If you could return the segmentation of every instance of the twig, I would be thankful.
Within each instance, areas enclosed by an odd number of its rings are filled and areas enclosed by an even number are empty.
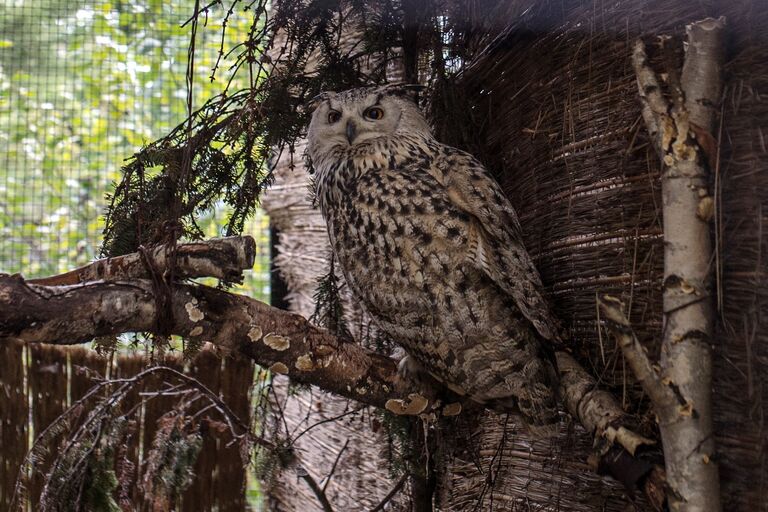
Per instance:
[[[296,470],[299,477],[305,480],[317,498],[321,505],[324,512],[333,512],[333,509],[325,494],[324,490],[320,488],[315,480],[307,470],[302,466],[297,466]]]
[[[296,436],[292,438],[291,444],[294,444],[298,439],[311,430],[320,425],[330,422],[336,421],[349,415],[354,414],[364,409],[367,406],[362,406],[339,414],[330,418],[326,418],[315,423],[306,428]]]
[[[676,401],[675,397],[669,387],[663,385],[661,377],[650,361],[645,351],[633,331],[623,311],[623,305],[619,299],[608,295],[596,298],[607,329],[613,334],[624,356],[635,376],[645,392],[650,398],[656,408],[667,408],[673,406]]]
[[[395,485],[374,508],[370,509],[370,512],[377,512],[382,511],[384,507],[398,492],[402,488],[408,477],[408,473],[404,473]]]
[[[327,487],[331,480],[341,456],[346,449],[349,443],[349,439],[347,439],[342,447],[339,451],[336,457],[329,473],[325,478],[324,484],[322,488],[323,493],[325,493]]]

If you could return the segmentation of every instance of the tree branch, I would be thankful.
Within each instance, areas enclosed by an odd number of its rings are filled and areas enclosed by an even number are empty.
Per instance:
[[[176,246],[175,276],[179,279],[201,277],[213,277],[232,282],[240,282],[242,278],[242,271],[254,267],[256,248],[254,239],[250,236],[217,238],[204,241],[180,244]],[[27,280],[31,284],[54,286],[71,285],[100,280],[111,281],[136,279],[150,277],[140,251],[121,256],[101,259],[67,273],[44,278]],[[144,253],[162,274],[169,270],[168,246],[158,246]]]
[[[409,475],[406,471],[401,477],[398,481],[382,500],[373,508],[368,512],[378,512],[384,509],[386,505],[397,493],[403,486]]]
[[[204,286],[175,284],[171,293],[171,308],[174,320],[171,333],[191,340],[208,341],[227,350],[237,350],[275,373],[288,375],[300,382],[317,385],[326,390],[367,404],[383,407],[387,400],[398,396],[393,391],[397,365],[392,359],[339,339],[327,332],[312,325],[300,316],[268,306],[256,300]],[[69,286],[48,287],[27,283],[21,276],[0,276],[0,340],[4,337],[19,338],[28,342],[71,344],[86,342],[97,336],[112,335],[128,332],[152,332],[159,312],[152,284],[149,280],[135,280],[128,282],[108,282],[100,281]]]
[[[599,472],[610,475],[621,482],[629,489],[641,489],[655,510],[663,511],[664,499],[664,481],[662,469],[635,456],[638,448],[643,445],[652,445],[656,442],[635,433],[631,420],[609,392],[599,389],[596,381],[574,358],[565,352],[560,351],[556,353],[558,369],[560,373],[560,394],[569,413],[581,423],[595,437],[596,465]]]
[[[653,371],[647,359],[633,369],[651,398],[659,419],[670,489],[669,504],[672,511],[721,511],[718,471],[713,456],[715,451],[711,408],[712,364],[711,350],[713,317],[710,288],[710,262],[712,258],[709,221],[714,214],[714,202],[708,191],[707,162],[714,157],[706,151],[710,144],[715,108],[720,100],[723,47],[724,18],[699,21],[687,26],[688,47],[679,84],[672,84],[675,109],[670,109],[661,94],[654,71],[648,66],[642,41],[635,44],[633,61],[648,131],[655,140],[665,167],[662,176],[662,190],[665,258],[663,299],[665,320],[662,338],[661,372]],[[620,333],[625,354],[637,354],[636,343]],[[677,77],[677,69],[667,69],[668,76]],[[675,400],[663,389],[672,390]]]
[[[297,475],[301,478],[305,480],[317,498],[321,505],[324,512],[333,512],[333,509],[323,489],[322,490],[315,480],[307,470],[300,465],[297,469]]]

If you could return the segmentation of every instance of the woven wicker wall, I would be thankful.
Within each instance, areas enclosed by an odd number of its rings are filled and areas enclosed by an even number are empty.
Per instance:
[[[471,105],[456,112],[475,114],[459,120],[448,117],[436,120],[439,127],[467,123],[475,137],[452,141],[469,148],[491,166],[519,213],[528,246],[549,289],[557,312],[570,330],[572,347],[583,363],[625,399],[629,410],[647,414],[613,341],[599,332],[595,308],[595,293],[617,293],[632,306],[631,322],[651,354],[657,357],[661,328],[661,283],[663,259],[658,159],[648,144],[641,118],[630,57],[632,41],[640,34],[669,34],[682,37],[685,24],[706,16],[727,16],[729,40],[722,132],[713,135],[720,140],[721,162],[712,183],[718,198],[717,220],[713,230],[718,235],[717,284],[721,299],[715,341],[715,421],[724,497],[728,510],[768,510],[768,441],[763,418],[768,406],[768,341],[765,250],[768,244],[762,225],[768,203],[768,153],[764,136],[768,120],[768,48],[762,27],[768,26],[768,11],[758,2],[724,2],[709,6],[700,3],[623,1],[607,5],[590,2],[531,2],[531,8],[471,64],[456,85],[447,88],[442,101],[457,96]],[[560,467],[587,456],[579,442],[561,438],[551,447],[534,448],[531,461],[551,461],[554,475]],[[595,487],[575,482],[573,473],[544,501],[539,495],[532,501],[571,511],[561,497],[572,492],[581,496],[585,506],[596,498]],[[512,469],[503,471],[499,488],[517,503],[532,490]],[[505,430],[491,424],[483,430],[481,445],[498,445]],[[455,504],[468,493],[466,479],[449,501]],[[456,130],[441,130],[447,139]],[[475,474],[475,488],[483,478]]]
[[[669,34],[682,37],[685,24],[708,16],[727,16],[729,43],[722,130],[714,135],[720,142],[721,162],[712,183],[718,202],[713,232],[717,237],[717,288],[720,293],[715,351],[715,421],[724,497],[728,510],[768,510],[768,439],[763,422],[768,403],[768,328],[768,292],[765,287],[767,238],[761,225],[768,209],[768,46],[763,28],[768,26],[768,10],[758,1],[714,2],[621,1],[611,2],[510,1],[449,3],[449,11],[477,28],[472,44],[482,49],[454,83],[438,82],[430,110],[440,140],[470,150],[492,169],[520,214],[528,249],[534,256],[558,314],[570,331],[573,353],[623,400],[629,411],[653,421],[613,341],[598,329],[594,294],[612,292],[631,304],[631,322],[651,354],[658,355],[661,327],[661,282],[663,259],[658,160],[645,136],[630,59],[631,45],[637,35]],[[630,501],[643,510],[643,502],[625,495],[617,483],[599,478],[586,464],[592,441],[579,427],[563,423],[561,436],[549,442],[531,441],[513,422],[489,413],[480,418],[460,418],[442,423],[437,431],[439,471],[438,502],[444,510],[626,510]],[[306,209],[304,185],[298,167],[290,179],[278,178],[279,201],[274,194],[267,204],[283,231],[280,266],[289,281],[297,307],[309,307],[312,287],[299,277],[310,268],[323,272],[327,245],[322,221]]]

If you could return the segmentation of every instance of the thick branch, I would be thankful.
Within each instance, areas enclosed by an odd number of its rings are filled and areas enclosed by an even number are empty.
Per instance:
[[[253,299],[208,287],[178,284],[172,288],[171,307],[174,320],[171,333],[193,340],[207,341],[227,349],[240,351],[260,365],[280,374],[288,374],[297,381],[316,385],[328,391],[371,405],[382,407],[388,399],[395,398],[394,387],[396,364],[389,358],[365,349],[356,344],[342,341],[329,333],[313,326],[301,316],[271,307]],[[4,337],[20,338],[26,341],[68,344],[86,342],[97,336],[134,332],[152,331],[156,327],[155,320],[159,312],[150,280],[136,280],[129,282],[95,282],[69,286],[51,287],[29,284],[19,276],[0,277],[0,340]]]
[[[665,168],[662,177],[662,192],[665,258],[663,299],[665,319],[662,341],[661,370],[658,374],[637,374],[652,400],[659,419],[670,488],[669,501],[672,511],[720,511],[719,478],[715,462],[711,404],[712,368],[711,352],[713,315],[710,293],[710,264],[712,257],[709,222],[714,212],[714,202],[708,191],[707,160],[712,158],[705,150],[710,140],[715,108],[720,101],[724,22],[723,18],[702,20],[687,27],[688,47],[679,88],[685,100],[683,104],[678,97],[670,116],[651,106],[651,98],[658,94],[658,81],[646,61],[642,42],[636,46],[633,59],[648,130],[658,142]],[[675,391],[677,402],[665,400],[665,396],[650,393],[665,388]],[[676,70],[670,69],[669,76],[676,76]]]
[[[609,392],[599,389],[596,381],[573,357],[561,351],[556,353],[558,368],[560,372],[560,392],[568,412],[580,422],[582,426],[594,435],[598,459],[597,466],[600,473],[609,474],[621,482],[629,489],[641,489],[648,500],[656,510],[662,510],[664,503],[664,486],[663,470],[648,462],[635,457],[637,449],[642,445],[651,445],[655,442],[634,432],[632,422]]]
[[[218,238],[191,243],[179,244],[176,248],[175,277],[179,279],[201,277],[213,277],[232,282],[242,281],[242,271],[253,267],[255,259],[255,241],[251,236]],[[149,259],[157,271],[162,274],[169,270],[169,248],[165,246],[157,246],[143,253],[137,252],[121,256],[101,259],[67,273],[40,279],[28,280],[30,284],[53,286],[70,285],[100,280],[111,281],[137,279],[151,277],[145,259]]]

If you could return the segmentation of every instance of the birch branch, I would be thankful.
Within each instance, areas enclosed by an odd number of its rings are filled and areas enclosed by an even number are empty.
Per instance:
[[[672,84],[675,108],[671,109],[663,97],[654,72],[648,64],[643,43],[639,40],[634,47],[633,61],[646,124],[663,161],[662,188],[665,258],[663,287],[664,325],[659,373],[653,370],[644,354],[638,355],[636,340],[627,339],[628,333],[618,333],[625,355],[637,356],[633,369],[651,398],[659,420],[669,487],[668,499],[671,511],[691,512],[696,511],[717,512],[721,510],[718,472],[713,456],[715,452],[711,404],[712,364],[711,349],[713,316],[710,288],[710,264],[712,257],[709,222],[714,212],[714,202],[708,191],[706,163],[714,157],[706,153],[711,141],[715,108],[720,99],[725,19],[705,19],[687,26],[688,47],[679,84]],[[669,69],[668,74],[676,78],[677,70]]]
[[[663,510],[665,499],[664,489],[665,481],[663,469],[636,457],[637,449],[644,445],[652,445],[656,442],[634,432],[631,419],[627,416],[612,394],[599,388],[595,379],[571,356],[565,352],[559,351],[555,353],[560,374],[560,394],[569,413],[581,423],[595,438],[595,450],[597,457],[597,470],[602,474],[609,474],[621,482],[629,489],[641,489],[651,505],[658,511]]]

